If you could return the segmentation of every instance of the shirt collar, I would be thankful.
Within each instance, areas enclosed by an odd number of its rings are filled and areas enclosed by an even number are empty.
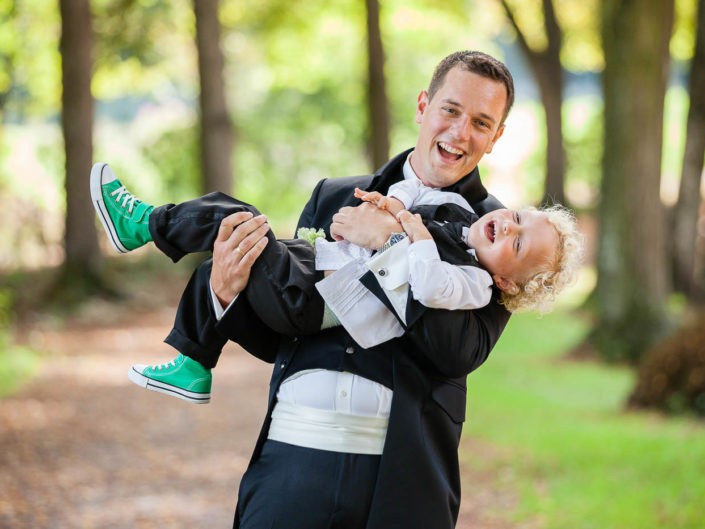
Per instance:
[[[405,180],[420,180],[414,171],[411,165],[410,160],[413,150],[407,155],[407,157],[403,166],[403,175]]]

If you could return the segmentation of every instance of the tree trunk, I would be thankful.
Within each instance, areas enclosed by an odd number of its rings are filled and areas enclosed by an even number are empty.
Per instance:
[[[92,163],[92,135],[93,103],[91,93],[92,60],[91,56],[93,40],[89,0],[59,0],[62,30],[60,41],[60,48],[62,59],[62,125],[66,157],[66,222],[64,242],[65,246],[65,272],[78,278],[91,279],[99,276],[101,261],[95,226],[95,214],[91,200],[88,179]]]
[[[367,16],[368,51],[368,106],[370,119],[369,124],[370,128],[368,148],[374,170],[380,167],[389,160],[389,113],[384,74],[384,54],[379,21],[379,5],[378,0],[366,0]]]
[[[218,191],[233,193],[232,153],[233,145],[233,130],[226,102],[224,76],[224,60],[220,45],[220,25],[218,15],[218,0],[194,0],[194,8],[196,23],[196,36],[200,81],[200,98],[201,120],[200,129],[201,165],[203,174],[204,192]]]
[[[564,74],[560,59],[560,53],[562,45],[562,33],[557,21],[551,0],[541,0],[547,41],[547,48],[541,51],[532,49],[517,22],[513,12],[506,0],[501,0],[505,12],[516,33],[519,44],[527,60],[538,85],[546,119],[547,140],[546,147],[546,176],[542,203],[565,203],[564,185],[565,165],[565,152],[562,131],[562,107]]]
[[[705,297],[705,278],[701,272],[696,275],[696,258],[699,262],[697,268],[703,270],[703,237],[698,242],[697,227],[701,202],[701,184],[705,154],[705,4],[700,0],[696,22],[696,38],[695,51],[691,63],[689,90],[690,105],[688,114],[686,142],[678,200],[674,213],[674,275],[677,288],[685,293],[690,301],[701,303]],[[700,253],[695,251],[700,245]]]
[[[607,358],[636,361],[644,350],[663,333],[665,325],[664,307],[669,290],[664,235],[664,208],[660,199],[660,178],[664,101],[669,69],[669,44],[674,18],[674,1],[670,0],[655,3],[650,0],[606,0],[603,5],[602,33],[606,67],[603,73],[605,137],[601,191],[597,297],[599,308],[599,321],[590,339]]]

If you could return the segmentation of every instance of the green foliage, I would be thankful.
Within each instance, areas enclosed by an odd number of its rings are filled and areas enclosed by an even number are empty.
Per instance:
[[[696,11],[698,4],[698,0],[676,0],[675,5],[675,20],[673,33],[670,44],[670,51],[673,57],[677,61],[685,61],[693,57],[695,40],[696,24]]]
[[[0,107],[3,122],[14,122],[35,117],[42,117],[55,114],[59,106],[61,91],[56,88],[60,83],[60,60],[58,46],[60,24],[56,2],[48,0],[0,0],[0,62],[3,66],[0,70],[0,92],[7,98]]]
[[[564,143],[566,151],[567,164],[566,175],[566,187],[568,196],[572,204],[579,207],[589,207],[594,205],[598,197],[600,184],[603,141],[602,105],[600,100],[595,96],[585,96],[567,100],[564,104]]]
[[[13,323],[12,296],[9,290],[0,289],[0,397],[6,396],[19,387],[28,378],[38,365],[38,358],[35,353],[25,348],[16,346],[11,341],[10,331]]]
[[[201,193],[200,172],[200,164],[198,156],[197,135],[197,129],[192,125],[167,130],[152,143],[143,146],[143,153],[147,161],[155,167],[164,191],[158,195],[158,203],[177,202],[193,198]],[[126,167],[126,174],[135,174]]]
[[[95,95],[100,99],[115,100],[130,95],[145,97],[158,93],[172,93],[176,90],[191,94],[197,93],[196,60],[193,30],[193,4],[184,0],[172,2],[161,0],[97,0],[92,3],[94,32],[96,36],[95,43],[95,65],[92,85]]]
[[[466,465],[480,466],[496,479],[497,489],[519,490],[516,509],[504,513],[512,526],[539,526],[545,529],[630,529],[699,529],[702,523],[701,499],[705,493],[705,482],[702,478],[705,444],[701,443],[705,425],[692,420],[668,420],[653,414],[624,412],[623,405],[633,382],[632,370],[565,359],[565,352],[581,342],[588,329],[588,323],[572,312],[556,312],[539,319],[530,315],[513,316],[506,331],[485,365],[469,377],[469,422],[463,434],[492,447],[492,458],[478,458],[477,451],[460,453]],[[463,491],[473,494],[473,483],[467,483]]]

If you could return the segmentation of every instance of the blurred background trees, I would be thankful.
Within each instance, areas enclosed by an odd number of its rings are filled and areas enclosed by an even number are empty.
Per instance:
[[[351,1],[331,3],[315,0],[293,7],[289,1],[269,0],[248,4],[226,0],[60,0],[0,0],[0,267],[9,274],[45,267],[73,274],[81,283],[102,275],[99,239],[87,197],[87,179],[92,161],[106,160],[139,196],[152,203],[178,201],[214,188],[235,194],[266,212],[279,235],[288,236],[314,183],[321,178],[371,172],[392,154],[415,144],[414,103],[439,58],[456,49],[482,49],[505,61],[516,76],[517,102],[502,140],[480,166],[486,186],[509,206],[555,200],[573,205],[590,234],[590,252],[584,282],[595,291],[584,308],[595,324],[585,346],[607,360],[637,364],[660,339],[700,310],[704,290],[702,180],[705,143],[703,16],[702,1],[546,0]],[[675,359],[679,348],[668,347]]]

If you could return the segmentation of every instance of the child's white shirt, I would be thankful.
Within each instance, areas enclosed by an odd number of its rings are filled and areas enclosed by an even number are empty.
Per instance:
[[[490,302],[493,282],[489,273],[478,267],[453,265],[441,260],[434,241],[428,240],[410,243],[408,237],[370,259],[371,252],[344,241],[332,243],[319,238],[316,243],[316,267],[320,270],[337,270],[315,285],[325,301],[355,341],[363,347],[368,348],[403,334],[405,329],[382,302],[358,280],[370,269],[382,287],[401,321],[406,323],[406,308],[409,290],[415,300],[428,307],[449,310],[471,310],[485,306]],[[412,172],[413,178],[408,178],[390,187],[388,194],[402,201],[407,209],[417,205],[454,203],[468,210],[473,211],[465,199],[456,193],[446,192],[424,186]],[[467,240],[467,233],[465,229],[462,236]],[[467,250],[474,255],[474,249]]]

